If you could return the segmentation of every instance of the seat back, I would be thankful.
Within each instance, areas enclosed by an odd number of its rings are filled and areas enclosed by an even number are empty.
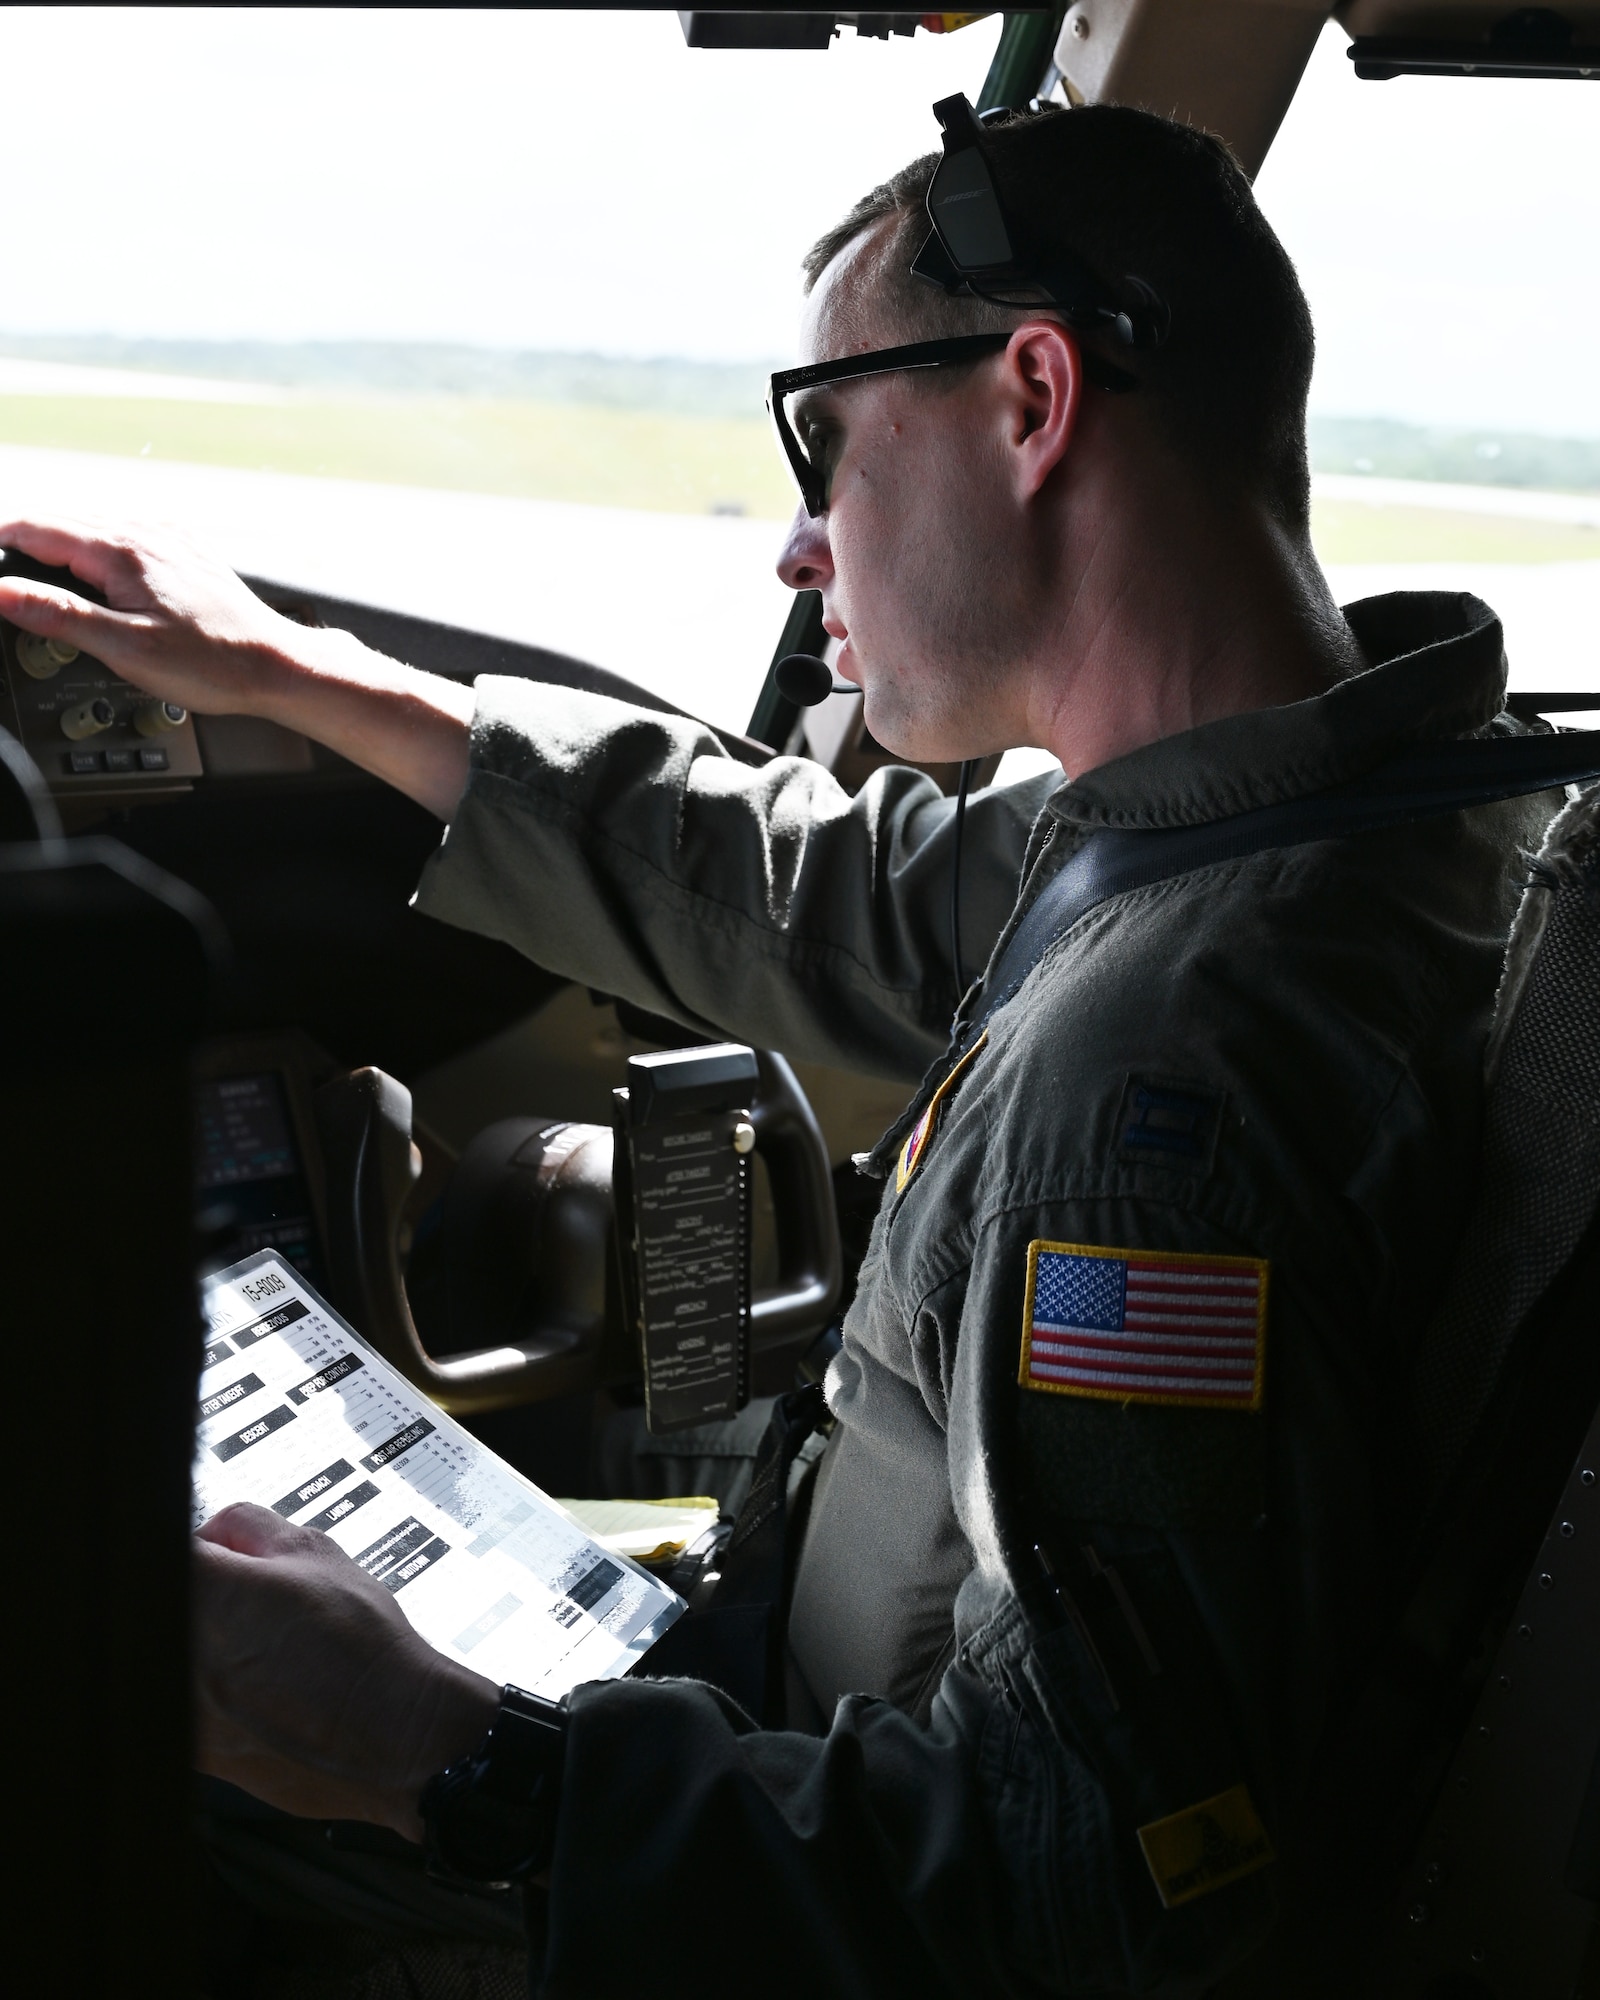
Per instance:
[[[1297,1825],[1284,1828],[1281,1918],[1268,1945],[1216,1991],[1235,2000],[1294,1992],[1299,2000],[1571,2000],[1593,1921],[1600,1802],[1589,1800],[1600,1718],[1600,1222],[1600,785],[1573,799],[1549,826],[1512,930],[1488,1046],[1484,1142],[1479,1181],[1449,1282],[1409,1361],[1421,1436],[1410,1506],[1395,1505],[1392,1533],[1406,1542],[1373,1617],[1378,1636],[1328,1721]]]
[[[1433,1498],[1445,1491],[1478,1437],[1516,1346],[1557,1279],[1570,1265],[1600,1206],[1600,786],[1582,793],[1551,823],[1512,930],[1487,1058],[1488,1100],[1481,1181],[1453,1282],[1416,1351],[1414,1381]]]
[[[1359,1716],[1362,1762],[1390,1770],[1385,1873],[1393,1899],[1368,1990],[1392,1996],[1564,2000],[1575,1991],[1598,1896],[1595,1775],[1600,1732],[1600,982],[1600,787],[1590,788],[1557,815],[1535,860],[1511,937],[1488,1050],[1485,1140],[1480,1180],[1452,1280],[1413,1357],[1413,1382],[1422,1438],[1422,1518],[1412,1592]]]

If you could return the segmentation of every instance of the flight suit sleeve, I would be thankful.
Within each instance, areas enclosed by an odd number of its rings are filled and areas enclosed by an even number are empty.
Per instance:
[[[935,1400],[947,1395],[952,1485],[974,1564],[956,1602],[956,1650],[926,1728],[883,1700],[846,1695],[825,1738],[759,1730],[717,1692],[688,1681],[587,1686],[574,1695],[563,1806],[544,1937],[547,1996],[621,1994],[639,1969],[612,1968],[595,1941],[611,1901],[668,1935],[696,1905],[680,1972],[662,1992],[1008,1995],[1202,1992],[1265,1935],[1275,1904],[1266,1787],[1241,1721],[1240,1698],[1260,1636],[1244,1480],[1199,1537],[1181,1541],[1131,1524],[1086,1529],[1104,1562],[1058,1546],[1049,1576],[1035,1545],[1063,1520],[1037,1489],[1037,1462],[1052,1441],[1022,1435],[1018,1363],[1031,1241],[1090,1242],[1105,1223],[1097,1204],[1067,1203],[998,1218],[980,1234],[970,1264],[948,1274],[911,1312],[916,1365]],[[1232,1250],[1203,1225],[1157,1213],[1118,1218],[1156,1245]],[[1180,1447],[1170,1485],[1206,1487],[1224,1446]],[[1169,1824],[1168,1845],[1151,1858],[1141,1831]]]
[[[479,680],[468,789],[416,892],[424,913],[508,942],[545,968],[705,1032],[872,1074],[915,1081],[944,1046],[956,998],[948,940],[953,807],[929,778],[901,766],[880,770],[854,799],[809,759],[781,758],[755,769],[732,758],[710,729],[685,717],[634,708],[607,696],[500,677]],[[1051,784],[1041,779],[977,795],[969,808],[962,876],[963,949],[968,975],[983,962],[1013,903],[1030,830]]]

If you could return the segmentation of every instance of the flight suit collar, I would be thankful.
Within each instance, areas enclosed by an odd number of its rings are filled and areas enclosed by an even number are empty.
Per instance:
[[[1312,699],[1229,716],[1157,741],[1070,780],[1052,795],[1044,810],[1057,819],[1078,827],[1161,828],[1200,824],[1278,803],[1361,777],[1404,747],[1459,737],[1487,725],[1503,706],[1506,671],[1500,620],[1481,599],[1457,592],[1396,592],[1359,601],[1343,609],[1370,665]]]

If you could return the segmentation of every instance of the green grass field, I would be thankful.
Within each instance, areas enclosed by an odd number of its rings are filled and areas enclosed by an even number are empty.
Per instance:
[[[679,513],[736,512],[786,519],[795,505],[792,487],[766,422],[660,411],[465,395],[343,396],[306,393],[280,403],[203,404],[164,400],[0,395],[0,443],[14,444]],[[1319,555],[1327,563],[1444,562],[1533,563],[1600,559],[1600,529],[1443,510],[1373,505],[1344,499],[1318,503],[1313,526]]]
[[[1330,564],[1467,562],[1524,564],[1600,560],[1600,529],[1510,516],[1480,515],[1439,508],[1370,505],[1359,501],[1321,499],[1313,507],[1313,535],[1320,560]]]
[[[6,443],[630,508],[699,514],[720,509],[786,519],[793,505],[793,488],[766,422],[520,400],[459,397],[297,398],[280,403],[207,404],[139,399],[0,396],[0,442]]]

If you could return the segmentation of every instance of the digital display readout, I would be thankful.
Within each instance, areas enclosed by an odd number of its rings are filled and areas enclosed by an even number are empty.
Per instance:
[[[197,1091],[198,1187],[204,1191],[298,1174],[298,1164],[281,1079],[273,1072],[203,1082]]]
[[[266,1249],[276,1251],[314,1283],[320,1275],[311,1203],[297,1146],[283,1078],[274,1070],[203,1080],[196,1090],[196,1183],[201,1202],[222,1234],[208,1265],[213,1269]]]

